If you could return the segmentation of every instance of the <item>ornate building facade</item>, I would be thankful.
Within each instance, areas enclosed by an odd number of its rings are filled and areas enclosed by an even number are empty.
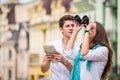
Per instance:
[[[13,0],[12,2],[7,2],[4,4],[0,6],[0,12],[1,10],[0,19],[0,80],[28,80],[28,70],[29,56],[29,52],[28,54],[29,48],[29,32],[27,30],[27,26],[22,23],[16,23],[15,18],[16,14],[15,13],[15,8],[17,1]]]

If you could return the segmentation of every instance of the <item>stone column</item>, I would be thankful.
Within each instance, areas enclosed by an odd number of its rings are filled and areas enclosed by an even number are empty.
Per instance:
[[[119,7],[120,3],[120,0],[118,0],[118,10],[117,15],[118,13],[118,18],[117,22],[118,24],[117,29],[118,27],[117,32],[118,32],[117,36],[118,42],[117,48],[117,52],[118,58],[117,56],[118,64],[118,74],[120,74],[120,21],[119,23],[120,19],[120,5]]]

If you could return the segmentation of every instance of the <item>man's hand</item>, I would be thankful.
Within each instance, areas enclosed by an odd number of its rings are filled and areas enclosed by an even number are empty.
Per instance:
[[[41,71],[44,72],[48,71],[50,67],[50,64],[53,58],[53,55],[49,54],[46,54],[41,65]]]
[[[68,60],[63,57],[63,55],[58,53],[58,54],[55,55],[55,57],[56,61],[62,63],[71,73],[72,68],[72,64],[68,62]]]
[[[59,54],[55,54],[55,56],[54,56],[56,61],[62,63],[64,63],[65,58],[60,54],[58,53]]]
[[[49,63],[51,62],[54,57],[54,56],[50,54],[46,54],[43,61]]]

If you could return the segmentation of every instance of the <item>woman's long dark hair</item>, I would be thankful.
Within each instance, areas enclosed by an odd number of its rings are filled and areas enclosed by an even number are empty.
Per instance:
[[[109,71],[111,67],[112,63],[112,54],[113,54],[111,46],[110,46],[106,32],[103,26],[101,26],[103,25],[98,22],[94,22],[96,23],[96,36],[93,38],[92,43],[96,45],[97,44],[99,44],[105,46],[109,49],[108,60],[103,72],[101,78],[101,80],[106,80],[107,74]]]

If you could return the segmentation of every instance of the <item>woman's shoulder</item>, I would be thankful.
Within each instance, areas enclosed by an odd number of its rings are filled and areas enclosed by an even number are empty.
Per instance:
[[[104,46],[101,45],[101,46],[95,49],[95,51],[99,52],[108,53],[109,51],[108,47]]]
[[[100,45],[99,49],[103,49],[108,50],[108,47],[101,45]]]

